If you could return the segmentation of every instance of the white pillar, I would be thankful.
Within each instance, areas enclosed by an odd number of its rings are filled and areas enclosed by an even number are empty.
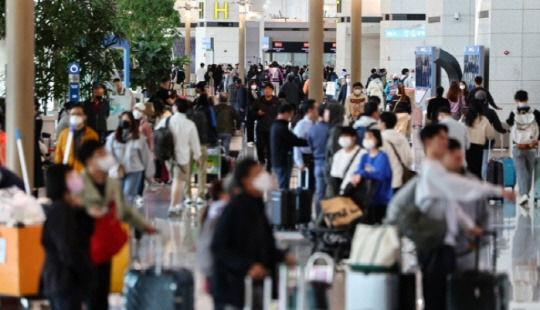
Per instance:
[[[6,25],[7,55],[8,64],[7,75],[6,117],[7,151],[7,167],[22,177],[22,172],[15,141],[15,129],[20,129],[31,188],[33,187],[34,163],[34,67],[34,0],[6,0]]]
[[[309,53],[308,57],[309,65],[309,97],[316,100],[317,104],[321,104],[323,100],[323,69],[324,65],[323,61],[324,43],[324,8],[323,10],[324,0],[309,0],[309,19],[310,23],[309,34]]]

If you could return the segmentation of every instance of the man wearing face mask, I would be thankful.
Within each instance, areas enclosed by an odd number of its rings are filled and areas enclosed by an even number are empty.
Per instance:
[[[235,184],[241,190],[240,194],[233,198],[224,210],[217,223],[211,248],[214,259],[214,270],[211,281],[211,290],[216,310],[231,309],[241,309],[244,305],[244,280],[247,275],[255,282],[254,290],[259,293],[262,289],[262,280],[267,276],[275,277],[276,266],[282,261],[292,266],[295,262],[293,256],[288,255],[276,248],[273,232],[266,215],[263,197],[264,193],[272,190],[272,178],[254,159],[246,159],[236,165],[233,176]],[[262,300],[256,299],[253,309],[262,309]]]
[[[364,106],[368,99],[366,95],[362,93],[363,87],[362,82],[355,82],[353,85],[353,93],[347,97],[345,104],[345,111],[346,119],[349,123],[353,123],[364,111]]]
[[[341,87],[338,96],[338,101],[341,105],[345,105],[345,101],[349,95],[350,89],[350,85],[351,81],[350,76],[351,75],[347,74],[346,75],[344,78],[345,83],[341,85]]]
[[[88,100],[84,103],[84,107],[85,113],[87,117],[87,125],[96,131],[99,135],[100,141],[104,141],[108,133],[107,122],[110,112],[110,105],[108,100],[104,99],[105,89],[104,85],[98,85],[94,87],[93,94],[92,98]]]
[[[99,141],[99,136],[94,130],[86,125],[87,117],[83,105],[79,103],[74,103],[71,108],[69,120],[70,126],[74,126],[74,132],[70,150],[67,150],[68,135],[71,129],[69,128],[64,129],[60,134],[58,138],[55,154],[55,163],[62,163],[66,152],[69,152],[69,155],[67,164],[73,167],[76,172],[82,172],[84,166],[76,157],[81,145],[90,140]]]
[[[294,147],[293,154],[294,164],[300,169],[299,184],[303,187],[307,187],[314,193],[315,188],[314,161],[312,152],[309,146],[307,147]],[[294,127],[293,132],[296,136],[303,139],[307,139],[307,134],[310,128],[314,126],[315,121],[318,117],[314,99],[309,99],[301,104],[300,108],[304,116]],[[308,184],[305,184],[306,178],[306,173],[308,173]]]
[[[289,189],[289,185],[292,168],[292,159],[291,161],[292,150],[294,146],[307,146],[307,141],[298,137],[288,129],[289,122],[294,113],[294,108],[291,104],[287,103],[282,105],[278,108],[278,114],[277,118],[272,125],[270,135],[270,142],[271,160],[273,169],[277,176],[280,189]]]
[[[93,217],[98,219],[115,210],[118,219],[127,223],[136,229],[148,233],[156,233],[155,228],[148,223],[138,212],[133,206],[129,204],[123,195],[122,187],[119,181],[108,177],[108,172],[116,163],[115,158],[105,150],[105,147],[97,141],[86,141],[80,148],[77,155],[79,160],[84,164],[85,168],[82,176],[84,185],[82,192],[78,195],[87,211]],[[106,262],[92,265],[92,281],[90,290],[87,301],[89,310],[108,309],[108,298],[110,282],[111,266],[112,255]],[[97,251],[96,247],[92,246],[92,251]],[[95,241],[91,241],[93,245]]]
[[[264,91],[264,96],[259,98],[256,102],[254,108],[257,118],[256,135],[257,139],[256,143],[257,151],[257,158],[262,165],[266,163],[267,171],[270,172],[272,167],[270,153],[271,155],[270,132],[271,126],[277,115],[277,111],[280,104],[278,98],[274,96],[274,85],[269,82],[265,84]]]

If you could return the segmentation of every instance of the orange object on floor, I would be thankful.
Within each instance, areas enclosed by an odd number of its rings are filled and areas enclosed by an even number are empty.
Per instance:
[[[37,225],[20,228],[0,226],[0,295],[13,296],[33,296],[38,294],[41,272],[45,257],[44,249],[41,244],[41,240],[43,225]]]
[[[129,267],[130,259],[130,252],[129,247],[130,241],[129,237],[130,233],[130,228],[128,224],[122,222],[122,227],[128,234],[128,241],[116,255],[112,258],[111,269],[110,293],[121,293],[123,289],[124,277],[125,273]]]

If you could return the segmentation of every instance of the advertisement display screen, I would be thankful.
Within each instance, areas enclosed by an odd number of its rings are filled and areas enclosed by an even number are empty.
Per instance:
[[[464,55],[464,68],[463,81],[465,81],[468,86],[469,91],[474,88],[474,80],[476,76],[483,76],[483,46],[466,46]]]
[[[435,69],[434,62],[433,47],[417,47],[416,54],[416,88],[431,89],[434,87],[435,79]]]

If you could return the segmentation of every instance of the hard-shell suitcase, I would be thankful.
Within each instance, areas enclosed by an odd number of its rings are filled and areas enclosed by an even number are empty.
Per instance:
[[[296,196],[293,190],[285,190],[281,189],[279,190],[275,190],[270,193],[270,199],[269,203],[270,211],[270,221],[272,225],[282,229],[294,229],[296,225],[296,221],[297,217],[295,203],[296,205]]]
[[[399,306],[399,275],[396,273],[367,273],[347,270],[345,282],[346,287],[345,298],[345,310],[352,310],[365,309],[368,310],[397,310]]]
[[[516,177],[513,159],[506,157],[501,158],[495,158],[491,159],[488,163],[487,174],[487,181],[494,184],[499,185],[506,187],[514,187],[516,183]]]
[[[311,220],[312,214],[312,210],[313,194],[309,188],[310,179],[309,174],[309,170],[306,168],[303,174],[298,173],[300,178],[299,182],[300,186],[294,190],[295,197],[296,213],[296,224],[308,224]],[[305,177],[301,178],[302,174]]]
[[[501,157],[503,158],[498,158],[498,159],[503,165],[504,187],[514,187],[516,183],[516,176],[514,164],[513,159],[509,157]]]
[[[509,279],[507,274],[501,273],[496,273],[497,243],[497,234],[494,232],[483,232],[493,236],[493,243],[494,255],[492,256],[493,262],[493,268],[492,272],[487,272],[479,271],[479,250],[476,251],[475,260],[476,270],[453,274],[448,277],[447,291],[447,310],[454,310],[472,309],[479,310],[507,310],[509,302]],[[479,249],[480,240],[477,240],[476,248]]]

